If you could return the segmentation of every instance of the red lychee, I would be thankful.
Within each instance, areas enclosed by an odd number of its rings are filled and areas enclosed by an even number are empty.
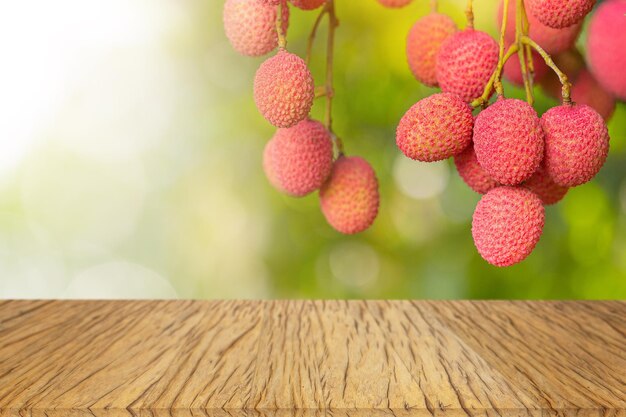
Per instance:
[[[626,0],[610,0],[602,3],[594,13],[590,23],[587,41],[587,55],[591,70],[597,80],[603,87],[607,91],[621,100],[626,100],[626,77],[624,73],[626,66],[626,54],[624,50],[626,43]]]
[[[523,183],[523,186],[527,188],[541,198],[544,205],[551,205],[556,203],[563,199],[568,190],[568,187],[564,187],[556,184],[548,174],[543,166],[540,167],[528,180]]]
[[[453,156],[463,151],[471,142],[473,119],[471,108],[456,95],[449,93],[438,93],[425,98],[419,101],[409,109],[399,122],[396,134],[396,142],[401,151],[409,158],[426,162],[442,160]]]
[[[526,0],[526,5],[528,10],[528,14],[532,15],[545,25],[556,29],[569,27],[582,21],[587,14],[591,11],[595,3],[595,0]]]
[[[325,0],[290,0],[293,5],[298,8],[305,10],[311,10],[315,9],[319,7],[327,1]]]
[[[605,120],[609,119],[615,110],[616,104],[615,98],[605,90],[600,85],[589,71],[583,70],[573,84],[571,91],[571,98],[575,103],[588,105],[598,112]]]
[[[378,0],[379,3],[384,6],[390,8],[400,8],[405,6],[411,3],[414,0]]]
[[[482,95],[484,89],[497,65],[499,52],[498,44],[487,33],[471,29],[466,29],[456,33],[449,37],[443,42],[437,55],[436,72],[437,80],[443,92],[448,92],[456,94],[468,102]]]
[[[543,157],[544,145],[544,139],[538,116],[532,106],[522,100],[514,99],[500,99],[478,114],[474,126],[474,148],[479,162],[492,178],[502,184],[509,185],[516,185],[528,179],[537,169]]]
[[[472,144],[466,148],[466,150],[454,157],[454,162],[460,176],[469,187],[477,193],[484,194],[499,185],[479,164]]]
[[[333,150],[331,137],[327,129],[319,122],[307,119],[290,128],[279,128],[268,146],[267,153],[266,173],[271,183],[276,184],[278,189],[292,196],[300,197],[319,189],[329,176],[333,165]]]
[[[565,28],[559,29],[552,28],[543,24],[531,14],[527,13],[529,24],[529,37],[539,44],[544,50],[550,54],[556,54],[564,51],[573,46],[582,28],[582,22]],[[505,39],[508,44],[514,43],[515,39],[516,17],[515,19],[516,7],[515,2],[509,2],[507,26],[505,34]],[[503,3],[501,0],[498,15],[498,26],[501,24],[503,12]]]
[[[359,157],[347,157],[341,156],[334,164],[330,177],[320,190],[321,209],[328,223],[339,232],[346,234],[354,234],[365,230],[373,223],[378,213],[379,201],[378,182],[374,171],[367,161]]]
[[[588,182],[599,172],[607,157],[609,146],[609,137],[606,125],[601,115],[589,106],[576,104],[572,105],[565,104],[550,109],[541,117],[541,125],[545,134],[545,165],[548,173],[555,183],[567,187],[573,187]]]
[[[479,253],[485,260],[493,265],[501,267],[509,266],[521,262],[531,253],[541,237],[545,221],[545,211],[540,198],[528,189],[521,187],[496,187],[483,196],[479,202],[473,215],[472,228],[472,233],[475,245]]]
[[[442,43],[447,38],[457,31],[457,27],[453,20],[447,15],[439,13],[430,13],[416,22],[411,29],[407,38],[406,53],[409,66],[416,79],[426,85],[435,87],[437,85],[436,70],[436,57]]]
[[[225,0],[223,11],[223,20],[226,35],[234,49],[241,54],[249,56],[260,56],[268,53],[278,46],[278,37],[276,31],[277,7],[262,0]],[[282,9],[283,29],[286,33],[289,19],[289,11],[285,4]]]
[[[273,140],[268,141],[264,149],[263,156],[263,169],[265,173],[268,180],[273,187],[282,192],[285,192],[280,183],[275,172],[273,158],[275,141]]]
[[[506,79],[513,84],[519,86],[523,86],[523,78],[520,63],[519,56],[515,53],[505,64],[503,74]],[[534,80],[535,82],[539,82],[545,77],[548,72],[549,68],[541,56],[533,50],[532,56],[533,58]]]
[[[268,59],[257,70],[254,82],[254,97],[257,107],[263,116],[273,125],[279,127],[290,127],[307,117],[313,104],[314,96],[314,83],[313,78],[304,60],[298,56],[281,49],[275,56]]]

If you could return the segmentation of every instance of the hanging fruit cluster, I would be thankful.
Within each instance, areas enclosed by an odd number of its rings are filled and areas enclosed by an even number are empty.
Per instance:
[[[545,218],[544,205],[559,203],[570,188],[587,183],[598,173],[606,160],[609,148],[609,136],[605,121],[612,115],[616,99],[626,100],[626,54],[622,51],[626,41],[626,0],[606,0],[592,15],[587,45],[589,68],[574,46],[584,19],[593,9],[595,0],[514,0],[502,0],[498,14],[501,31],[499,42],[473,27],[473,6],[470,0],[467,7],[467,27],[460,31],[449,17],[437,12],[437,1],[432,0],[430,14],[418,20],[408,34],[406,51],[409,67],[418,81],[429,86],[439,86],[442,91],[419,101],[406,112],[397,126],[396,145],[408,157],[418,161],[429,162],[453,158],[459,175],[470,188],[483,195],[473,214],[472,234],[479,253],[488,262],[497,266],[509,266],[524,260],[533,250],[542,235]],[[560,97],[562,103],[539,116],[533,107],[535,82],[540,84],[548,94]],[[503,75],[512,83],[525,87],[526,101],[505,97],[501,80]]]
[[[334,37],[338,23],[333,0],[277,0],[226,0],[223,13],[225,32],[234,49],[246,56],[262,56],[278,48],[277,53],[262,63],[256,73],[254,81],[254,99],[258,109],[267,121],[278,129],[266,146],[263,157],[263,167],[270,183],[278,190],[290,196],[301,197],[319,190],[321,211],[330,225],[341,233],[354,234],[369,228],[378,214],[379,200],[378,181],[370,164],[358,156],[346,156],[342,142],[332,129],[333,71]],[[314,24],[310,35],[305,59],[287,50],[286,41],[290,6],[305,10],[322,8]],[[309,67],[309,63],[316,33],[324,17],[328,18],[328,34],[325,84],[317,87]],[[325,121],[321,122],[310,118],[309,114],[316,98],[326,98]]]

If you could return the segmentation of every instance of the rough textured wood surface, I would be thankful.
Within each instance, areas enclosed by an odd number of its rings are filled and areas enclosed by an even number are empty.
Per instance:
[[[626,416],[626,302],[493,302],[359,301],[0,301],[0,416],[130,416],[303,417],[519,416],[526,415]]]

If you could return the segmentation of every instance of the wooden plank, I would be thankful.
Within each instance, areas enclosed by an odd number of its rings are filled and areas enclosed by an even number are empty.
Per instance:
[[[140,416],[213,417],[395,417],[444,416],[626,416],[626,302],[513,302],[333,301],[0,301],[0,416],[131,417]]]

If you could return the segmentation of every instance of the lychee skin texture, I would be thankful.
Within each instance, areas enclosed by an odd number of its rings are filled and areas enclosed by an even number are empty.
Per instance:
[[[457,31],[457,27],[453,20],[447,15],[439,13],[430,13],[417,21],[410,30],[407,39],[406,51],[408,64],[413,74],[417,80],[426,85],[434,87],[437,86],[436,69],[436,57],[443,41],[453,34]]]
[[[504,66],[503,74],[506,80],[517,86],[523,86],[523,77],[520,64],[519,57],[516,53],[507,60]],[[534,82],[540,82],[545,77],[548,72],[549,68],[541,56],[537,53],[534,50],[532,54],[533,58]]]
[[[271,185],[277,190],[282,192],[286,192],[282,187],[275,172],[273,159],[274,151],[275,140],[271,139],[273,140],[268,141],[264,149],[263,156],[263,169],[268,180]]]
[[[264,0],[226,0],[223,10],[223,18],[225,33],[233,48],[241,54],[248,56],[262,56],[276,48],[278,44],[278,37],[276,31],[277,7]],[[283,31],[287,30],[289,18],[289,11],[285,4],[282,9],[283,25]]]
[[[414,0],[378,0],[379,3],[384,6],[390,8],[400,8],[406,6],[412,2]]]
[[[498,182],[505,185],[517,185],[529,178],[538,168],[542,160],[544,152],[544,137],[538,116],[534,109],[524,101],[516,99],[500,99],[478,114],[474,126],[474,148],[480,165]]]
[[[275,6],[276,6],[284,2],[286,0],[260,0],[261,2],[261,3],[270,5]]]
[[[542,201],[544,205],[552,205],[562,200],[568,191],[568,187],[561,186],[555,183],[546,171],[544,167],[540,167],[528,180],[523,183],[523,186],[537,195]]]
[[[466,148],[466,150],[454,157],[454,162],[460,176],[463,180],[471,189],[480,194],[484,194],[499,185],[479,164],[472,144]]]
[[[274,126],[284,128],[293,126],[308,116],[313,104],[314,96],[314,80],[304,60],[294,54],[281,50],[275,56],[268,59],[257,70],[254,82],[254,97],[257,107],[263,116]]]
[[[298,8],[305,10],[312,10],[317,8],[324,4],[327,0],[290,0],[293,5]]]
[[[484,89],[497,65],[499,49],[497,42],[485,32],[467,29],[458,32],[447,38],[442,44],[437,55],[436,64],[436,77],[442,91],[456,94],[468,102],[482,95]]]
[[[591,107],[601,115],[605,121],[611,118],[616,106],[616,101],[614,97],[605,90],[597,81],[589,71],[583,70],[573,84],[571,91],[571,99],[578,104],[585,104]]]
[[[345,157],[341,156],[335,163],[330,177],[320,190],[321,209],[328,223],[339,232],[346,234],[354,234],[365,230],[370,227],[378,214],[379,200],[378,182],[374,171],[367,161],[359,157]]]
[[[566,51],[574,45],[582,27],[582,22],[565,28],[559,29],[552,28],[543,24],[531,14],[527,13],[529,24],[529,37],[539,44],[543,49],[551,55]],[[515,26],[516,7],[515,2],[509,2],[507,26],[505,34],[505,40],[509,45],[515,41]],[[503,12],[503,3],[501,0],[497,16],[497,22],[499,28],[501,24]]]
[[[587,42],[587,55],[591,70],[598,82],[610,93],[620,99],[626,101],[626,77],[623,72],[626,67],[626,53],[624,53],[624,45],[626,45],[626,0],[610,0],[601,4],[594,13],[589,26]]]
[[[329,176],[333,165],[333,150],[331,137],[327,129],[319,122],[307,119],[290,128],[278,129],[271,142],[273,143],[268,151],[268,161],[266,171],[271,182],[276,182],[277,188],[294,197],[304,196],[320,188]]]
[[[396,142],[401,151],[409,158],[425,162],[439,161],[456,155],[463,151],[470,144],[472,135],[473,118],[470,106],[454,94],[446,93],[438,93],[420,100],[407,111],[400,121],[396,133]]]
[[[580,104],[570,105],[565,104],[550,109],[541,117],[541,125],[545,134],[545,143],[546,147],[545,158],[546,170],[555,183],[567,187],[574,187],[590,181],[599,171],[606,160],[609,148],[609,136],[607,128],[602,116],[589,106]]]
[[[540,22],[547,26],[558,29],[568,27],[581,22],[584,18],[592,9],[596,0],[526,0],[526,4],[530,14],[537,18]]]
[[[491,264],[500,267],[510,266],[522,261],[531,253],[541,237],[545,221],[545,210],[540,198],[525,187],[496,187],[482,197],[475,210],[472,223],[472,234],[476,248],[482,257]]]

